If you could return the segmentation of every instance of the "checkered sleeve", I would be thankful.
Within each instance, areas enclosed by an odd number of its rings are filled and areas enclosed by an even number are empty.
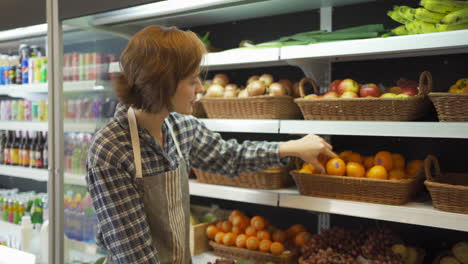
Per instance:
[[[245,141],[240,144],[235,139],[223,140],[220,134],[211,131],[201,122],[195,119],[195,131],[193,134],[192,147],[190,153],[190,159],[192,166],[198,169],[231,177],[237,176],[240,172],[249,171],[254,171],[262,169],[281,166],[285,166],[289,160],[280,160],[278,151],[279,149],[279,142],[253,141]]]
[[[102,166],[87,167],[87,177],[88,189],[94,205],[100,227],[102,244],[108,249],[114,263],[159,263],[157,253],[152,241],[149,228],[139,195],[132,179],[125,169],[120,167],[117,162],[115,166],[106,164]]]

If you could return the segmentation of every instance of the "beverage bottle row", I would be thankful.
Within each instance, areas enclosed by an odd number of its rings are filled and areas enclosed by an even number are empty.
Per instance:
[[[115,62],[118,60],[114,54],[105,54],[96,52],[90,53],[79,53],[75,52],[71,53],[64,54],[64,64],[63,73],[65,82],[66,81],[99,80],[110,80],[109,69],[109,63]]]
[[[18,51],[18,55],[8,56],[10,55],[0,54],[0,85],[22,84],[43,83],[47,83],[47,59],[43,53],[42,48],[34,45],[30,46],[26,44],[21,44]]]
[[[47,121],[48,117],[48,104],[47,100],[32,101],[30,100],[2,100],[0,103],[0,120],[7,121]]]
[[[92,137],[92,133],[67,133],[65,136],[64,159],[65,161],[65,172],[69,172],[79,174],[86,174],[86,160],[89,147],[91,143]]]
[[[66,119],[71,120],[96,120],[109,118],[113,116],[116,107],[118,103],[118,99],[107,98],[103,99],[99,98],[94,98],[87,97],[83,98],[64,100],[64,115]]]
[[[47,194],[37,194],[37,195],[33,192],[18,193],[16,188],[13,190],[0,190],[0,212],[1,220],[12,223],[16,224],[20,224],[22,216],[27,215],[31,216],[31,220],[32,224],[42,224],[44,220],[44,210],[47,205],[46,198],[47,200]]]
[[[92,201],[87,191],[83,196],[79,191],[75,193],[71,190],[69,190],[64,197],[64,232],[68,238],[91,243],[95,243],[97,220],[95,211],[92,205]]]
[[[1,131],[0,140],[0,164],[37,168],[48,168],[48,148],[47,131],[44,135],[41,131],[32,132],[24,131]],[[30,133],[33,137],[29,137]]]

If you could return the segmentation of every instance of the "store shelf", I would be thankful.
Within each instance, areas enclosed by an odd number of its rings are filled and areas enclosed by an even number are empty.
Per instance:
[[[68,256],[68,260],[72,263],[94,263],[101,258],[106,257],[97,246],[97,245],[84,242],[70,239],[65,236],[65,251]]]
[[[236,187],[198,183],[194,180],[190,180],[190,195],[234,201],[244,202],[251,203],[274,206],[278,206],[278,193],[273,190],[267,190],[251,189]]]
[[[242,68],[257,67],[271,66],[285,64],[284,62],[279,61],[280,49],[278,48],[259,48],[255,49],[249,48],[241,48],[212,53],[208,53],[204,58],[202,62],[202,66],[209,67],[209,70],[230,69]]]
[[[4,165],[0,165],[0,175],[12,176],[14,177],[30,179],[38,181],[42,181],[44,182],[48,181],[48,173],[49,173],[47,169],[39,169],[31,168],[16,166]]]
[[[298,46],[281,47],[280,56],[281,60],[302,59],[314,59],[329,58],[335,60],[350,60],[386,58],[393,57],[404,57],[463,53],[468,51],[468,30],[458,30],[458,31],[424,34],[368,39],[357,40],[339,41]]]
[[[11,85],[0,85],[0,94],[7,94],[19,92],[28,93],[47,93],[48,91],[48,84],[46,83],[40,83],[36,84],[31,84]]]
[[[389,122],[367,121],[316,121],[294,120],[281,120],[279,132],[283,134],[306,134],[310,133],[326,135],[345,135],[368,136],[382,136],[405,137],[442,138],[468,138],[468,123],[442,122]]]
[[[32,121],[0,121],[0,129],[3,130],[24,130],[43,131],[47,131],[48,129],[48,122]]]
[[[64,124],[64,131],[67,132],[73,132],[90,133],[94,133],[97,129],[98,126],[96,122],[82,122],[78,121],[74,122],[70,121],[65,121]]]
[[[192,264],[205,264],[209,262],[215,263],[215,260],[221,257],[219,257],[213,254],[213,252],[209,251],[208,251],[195,256],[192,256]]]
[[[218,132],[230,132],[253,133],[278,133],[280,121],[278,120],[267,120],[245,119],[198,119],[202,121],[210,130]]]
[[[76,92],[103,91],[110,87],[111,83],[107,81],[106,81],[84,80],[86,81],[67,81],[63,83],[63,86],[64,92]]]
[[[430,203],[419,203],[413,202],[400,206],[384,205],[369,203],[340,200],[305,196],[300,195],[294,188],[289,190],[284,190],[279,193],[279,206],[283,207],[307,210],[318,212],[351,216],[389,221],[448,229],[463,231],[468,231],[468,215],[445,212],[434,209]]]
[[[65,184],[69,184],[81,186],[86,186],[85,174],[67,173],[66,171],[64,174],[64,182]]]

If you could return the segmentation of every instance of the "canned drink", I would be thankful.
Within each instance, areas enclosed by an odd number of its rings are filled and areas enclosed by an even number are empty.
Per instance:
[[[31,107],[32,111],[31,110],[32,114],[32,120],[34,121],[38,121],[39,119],[39,109],[38,111],[39,106],[37,101],[33,102],[32,103],[32,109]]]
[[[81,53],[79,55],[79,65],[78,63],[79,69],[79,80],[86,80],[85,67],[85,54]]]
[[[18,114],[18,101],[16,100],[12,100],[11,105],[11,119],[8,119],[13,121],[16,120],[17,120]]]
[[[39,121],[45,121],[45,101],[43,100],[39,100],[38,105],[38,117]]]
[[[69,54],[64,54],[64,60],[63,75],[64,81],[69,81],[71,79],[70,76],[71,57],[71,55]]]
[[[23,84],[27,84],[29,83],[29,79],[28,64],[29,66],[28,61],[29,63],[28,59],[23,59],[21,64],[21,68],[22,82]]]
[[[4,83],[5,85],[9,85],[10,83],[10,76],[9,78],[10,71],[10,67],[11,66],[7,65],[5,66],[4,67],[4,73],[3,77]]]
[[[76,81],[80,80],[79,79],[79,53],[74,52],[71,56],[71,80]]]
[[[11,100],[7,100],[5,103],[4,107],[5,111],[5,120],[9,121],[10,120],[11,120],[12,113],[12,109],[11,104],[12,104]]]
[[[0,66],[0,85],[5,85],[4,78],[5,66]]]
[[[18,100],[17,103],[18,111],[17,115],[17,119],[16,120],[20,121],[24,121],[24,101],[22,100]]]
[[[36,58],[34,62],[34,83],[40,83],[41,81],[41,70],[43,59],[44,58]]]
[[[32,105],[30,100],[25,100],[23,104],[24,104],[24,120],[27,121],[32,121],[32,108],[31,110]]]
[[[85,54],[84,55],[84,63],[85,79],[88,80],[92,80],[92,53],[87,53]]]

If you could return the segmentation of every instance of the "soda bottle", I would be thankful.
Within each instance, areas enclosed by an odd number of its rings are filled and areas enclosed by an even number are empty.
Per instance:
[[[0,164],[4,164],[4,156],[5,144],[6,138],[5,131],[3,131],[1,132],[0,141]],[[0,202],[0,206],[2,206],[3,200]]]
[[[35,152],[35,156],[36,168],[42,168],[44,167],[43,152],[43,141],[42,132],[38,132],[38,137],[36,143]]]
[[[48,167],[48,135],[46,131],[45,134],[44,138],[45,138],[43,146],[43,167],[47,169]]]
[[[7,133],[5,141],[3,145],[4,154],[3,155],[3,164],[9,165],[11,164],[10,159],[11,155],[10,154],[11,147],[10,149],[11,131],[7,131]]]
[[[11,144],[10,145],[10,157],[11,165],[15,165],[13,166],[19,165],[19,139],[18,134],[17,132],[13,132],[13,140]]]
[[[21,67],[22,83],[24,84],[28,84],[29,82],[29,69],[28,65],[29,60],[26,58],[21,61]]]
[[[8,222],[13,223],[14,221],[14,214],[16,210],[16,208],[14,204],[14,201],[12,200],[10,200],[9,207],[8,218]]]
[[[22,160],[22,164],[20,164],[24,167],[29,167],[30,165],[30,142],[29,133],[30,132],[26,131],[22,146],[22,151],[23,155]]]
[[[37,131],[34,135],[34,136],[30,141],[29,147],[30,153],[29,151],[30,156],[29,161],[29,166],[32,168],[36,168],[37,164],[36,159],[36,149]]]
[[[33,224],[42,224],[43,222],[43,208],[41,199],[37,198],[35,198],[31,209],[31,220]]]

